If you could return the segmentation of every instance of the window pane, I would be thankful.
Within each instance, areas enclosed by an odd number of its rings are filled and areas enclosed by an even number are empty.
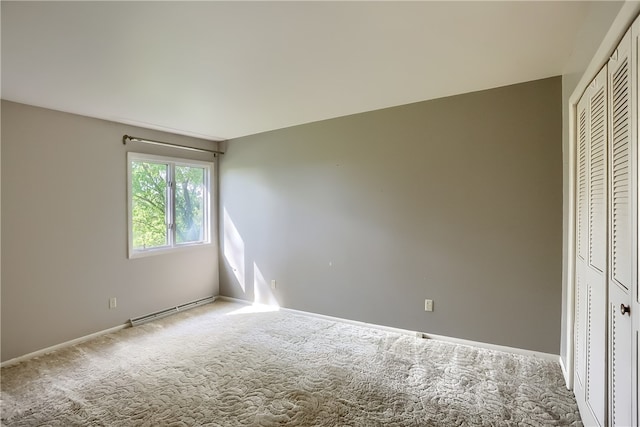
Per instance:
[[[205,229],[204,225],[205,181],[205,169],[200,167],[182,166],[175,166],[175,191],[176,243],[182,243],[204,241],[204,235]]]
[[[132,214],[133,249],[148,249],[168,245],[167,214],[167,178],[168,168],[167,164],[144,161],[131,161]]]

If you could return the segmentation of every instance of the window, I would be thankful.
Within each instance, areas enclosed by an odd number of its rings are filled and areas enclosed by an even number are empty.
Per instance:
[[[132,258],[194,245],[210,244],[210,196],[212,163],[133,153],[128,153],[128,231],[129,257]]]

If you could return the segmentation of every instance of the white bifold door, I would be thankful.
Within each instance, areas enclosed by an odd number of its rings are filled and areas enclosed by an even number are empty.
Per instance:
[[[633,129],[632,106],[632,77],[631,70],[638,70],[631,64],[632,56],[632,29],[624,37],[609,61],[608,76],[610,90],[609,103],[609,121],[611,125],[609,144],[609,253],[609,311],[609,402],[610,426],[633,426],[632,404],[634,383],[632,379],[633,363],[633,331],[631,313],[636,311],[632,306],[633,283],[638,281],[635,277],[637,270],[637,257],[635,253],[633,235],[636,197],[635,180],[632,180],[634,166],[632,140],[638,129]]]
[[[577,220],[576,299],[576,371],[575,393],[583,414],[587,412],[598,426],[606,425],[607,402],[606,397],[607,371],[606,359],[607,353],[607,253],[607,132],[607,67],[605,66],[591,84],[578,104]]]
[[[576,220],[576,248],[574,390],[584,425],[609,426],[638,426],[638,330],[640,309],[638,289],[638,186],[638,89],[638,55],[640,23],[636,22],[624,37],[610,59],[588,87],[577,105]]]

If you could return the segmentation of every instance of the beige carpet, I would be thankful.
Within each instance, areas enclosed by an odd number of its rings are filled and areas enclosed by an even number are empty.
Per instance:
[[[247,313],[247,307],[235,303],[218,302],[135,328],[131,328],[7,368],[1,371],[1,419],[4,426],[329,426],[536,426],[581,425],[573,395],[564,386],[559,366],[553,362],[397,334],[284,312]]]

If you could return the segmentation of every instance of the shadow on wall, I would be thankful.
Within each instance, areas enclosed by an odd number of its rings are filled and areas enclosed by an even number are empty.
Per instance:
[[[253,303],[256,304],[280,307],[277,299],[273,293],[271,288],[255,261],[252,262],[253,272],[253,283],[248,283],[247,276],[246,266],[252,263],[247,261],[246,257],[245,244],[237,228],[228,213],[226,207],[223,207],[223,227],[224,231],[223,244],[223,252],[225,260],[231,270],[233,271],[236,285],[241,289],[242,293],[246,298],[253,294]]]

